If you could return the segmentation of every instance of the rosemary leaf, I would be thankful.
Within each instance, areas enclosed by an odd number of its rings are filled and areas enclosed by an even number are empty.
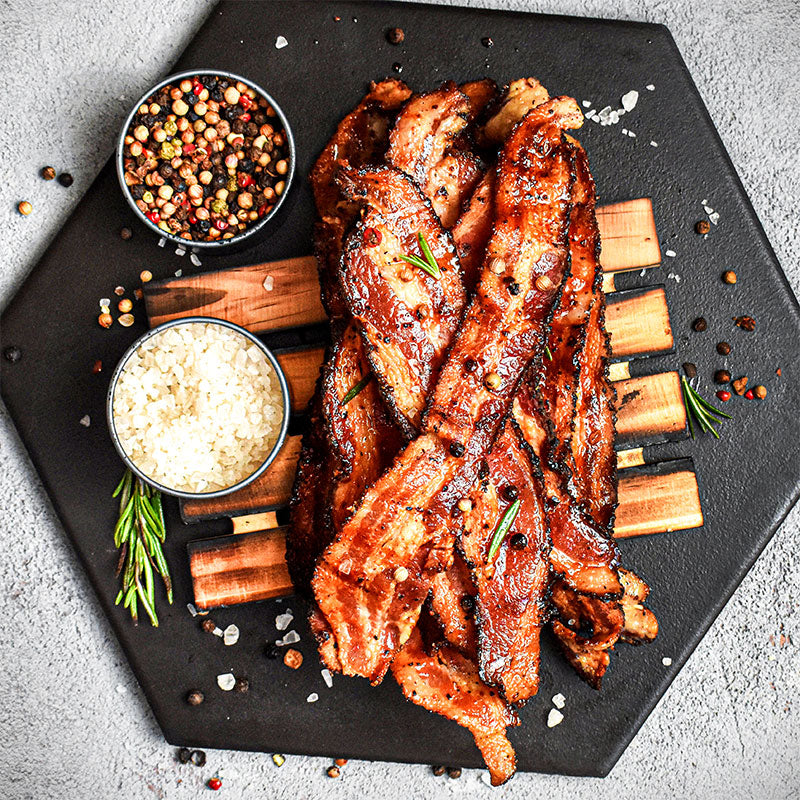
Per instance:
[[[349,390],[341,401],[341,405],[345,406],[359,394],[363,390],[373,377],[373,373],[370,372]]]
[[[434,278],[440,278],[440,273],[437,266],[437,270],[432,269],[429,263],[418,257],[411,255],[411,256],[402,254],[397,257],[421,269]]]
[[[418,243],[430,268],[429,274],[438,279],[441,277],[441,270],[431,250],[423,233],[420,231],[418,234]]]
[[[496,528],[491,541],[488,556],[488,563],[493,560],[512,525],[519,511],[521,502],[518,498],[507,508],[501,517]]]

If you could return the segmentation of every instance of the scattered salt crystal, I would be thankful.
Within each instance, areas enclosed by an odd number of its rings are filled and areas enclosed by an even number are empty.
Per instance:
[[[708,205],[709,202],[708,199],[704,199],[701,201],[701,205],[705,206]]]
[[[668,257],[676,257],[676,252],[672,250],[667,250],[664,254]]]
[[[230,691],[234,688],[236,681],[235,676],[231,673],[217,675],[217,681],[219,688],[225,691]]]
[[[547,720],[547,724],[548,728],[552,728],[561,723],[565,717],[558,709],[554,708],[549,711]]]
[[[182,275],[182,269],[179,269],[174,273],[175,277],[181,277]]]
[[[112,301],[108,298],[101,298],[99,302],[101,309],[105,307],[109,307],[111,302]]]
[[[667,275],[668,279],[674,280],[677,284],[681,282],[681,276],[675,273],[671,272]]]
[[[281,646],[289,645],[296,643],[300,641],[300,636],[294,629],[285,634],[283,638],[276,641],[276,645]]]
[[[187,603],[187,608],[189,612],[192,617],[196,617],[198,613],[195,607],[192,603]]]
[[[635,107],[638,101],[639,95],[636,90],[631,90],[622,96],[621,100],[623,108],[628,112],[632,111]]]
[[[223,629],[219,628],[217,625],[212,632],[215,636],[222,638],[224,637],[224,633]]]
[[[644,277],[646,275],[647,269],[645,268],[640,271],[640,277]]]
[[[86,415],[80,419],[79,422],[82,426],[87,427],[89,427],[91,423],[90,416]]]
[[[224,645],[229,646],[234,645],[239,639],[240,632],[238,628],[235,624],[231,624],[224,629],[223,636]]]
[[[166,239],[162,237],[158,242],[158,246],[163,248],[164,247],[166,243]]]
[[[175,249],[175,254],[181,257],[185,255],[187,251],[184,247],[180,246]]]
[[[672,659],[669,657],[665,657],[663,658],[662,659],[662,664],[667,667],[672,665]]]
[[[554,695],[552,699],[553,704],[559,709],[563,709],[565,705],[566,697],[561,693],[557,693],[559,694]]]
[[[626,128],[622,128],[621,131],[623,135],[627,135],[628,131]]]
[[[282,49],[288,45],[288,40],[283,36],[281,35],[277,37],[275,45],[276,49]]]
[[[654,147],[658,147],[658,145],[656,141],[651,140],[650,143],[651,146]]]
[[[714,211],[707,216],[709,216],[709,220],[712,224],[716,225],[718,224],[720,219],[720,215],[719,212]]]
[[[285,613],[276,616],[275,623],[277,630],[282,631],[286,630],[291,623],[294,617],[291,609],[287,609]]]
[[[307,698],[307,702],[309,703],[313,703],[319,700],[319,695],[315,692],[310,694]]]
[[[588,100],[583,100],[582,103],[583,107],[587,108],[591,106],[592,104],[592,102]]]
[[[191,263],[195,266],[201,266],[202,263],[200,258],[198,257],[196,253],[191,253],[190,255],[190,259]]]
[[[655,90],[655,86],[652,84],[648,84],[645,88],[649,91],[653,91]]]
[[[274,287],[274,278],[272,275],[268,275],[265,279],[263,283],[263,288],[267,291],[272,291]]]
[[[714,213],[714,209],[710,207],[707,203],[704,203],[703,206],[704,210],[707,215]]]
[[[628,132],[628,136],[631,138],[636,138],[636,133],[632,131],[629,130]]]
[[[328,688],[332,688],[333,680],[331,672],[327,668],[321,669],[321,675],[325,683]]]

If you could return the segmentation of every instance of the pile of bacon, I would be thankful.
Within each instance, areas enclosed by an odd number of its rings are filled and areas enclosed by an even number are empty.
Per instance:
[[[514,774],[516,757],[505,730],[520,723],[516,709],[538,691],[541,630],[547,626],[577,672],[598,689],[617,641],[645,642],[657,635],[657,620],[643,605],[649,587],[621,566],[612,533],[616,499],[613,393],[605,372],[609,348],[605,326],[594,185],[583,148],[564,132],[581,126],[583,116],[572,97],[550,97],[536,79],[522,79],[501,91],[488,79],[415,95],[398,79],[375,84],[358,106],[343,119],[310,174],[319,217],[314,245],[333,336],[310,411],[291,505],[292,525],[286,548],[293,581],[313,594],[311,623],[327,668],[380,683],[389,669],[410,701],[458,722],[471,732],[497,786]]]

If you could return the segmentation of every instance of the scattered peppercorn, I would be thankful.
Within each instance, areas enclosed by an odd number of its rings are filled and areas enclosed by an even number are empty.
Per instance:
[[[450,444],[449,449],[451,455],[457,458],[459,458],[463,456],[465,452],[465,446],[461,442],[455,441]]]
[[[222,788],[222,782],[220,778],[215,776],[209,779],[207,783],[208,788],[212,790],[217,791]]]
[[[467,358],[464,363],[464,368],[466,372],[470,373],[474,372],[477,368],[477,362],[471,358]]]
[[[521,290],[520,284],[516,281],[512,281],[508,286],[508,291],[512,296],[516,296],[520,294]]]
[[[718,384],[725,384],[731,382],[731,374],[728,370],[721,369],[714,372],[714,382]]]
[[[21,215],[25,216],[30,215],[33,209],[32,204],[28,201],[21,201],[18,205],[18,211]]]
[[[744,395],[748,381],[747,376],[743,376],[731,382],[736,394],[740,396]]]
[[[268,659],[273,660],[277,659],[280,652],[279,647],[274,643],[269,643],[265,649],[265,654]]]
[[[730,354],[731,350],[731,345],[723,340],[722,342],[717,343],[716,348],[717,352],[721,355],[726,356]]]
[[[707,321],[702,317],[698,317],[693,321],[692,325],[692,329],[697,332],[704,332],[707,328]]]
[[[447,772],[448,776],[452,779],[457,779],[461,777],[462,773],[462,769],[455,767],[448,767]]]
[[[402,65],[398,62],[394,62],[392,66],[393,71],[397,73],[401,73],[403,69]]]
[[[692,379],[697,376],[697,368],[695,364],[691,362],[685,362],[682,366],[687,378]]]
[[[191,756],[192,763],[196,766],[201,767],[205,765],[207,760],[206,753],[201,750],[193,750]]]
[[[471,511],[472,507],[472,501],[468,498],[462,498],[458,500],[457,506],[458,510],[464,513]]]
[[[340,778],[340,770],[337,766],[333,765],[327,769],[327,774],[329,778]]]
[[[303,662],[303,655],[297,649],[289,648],[284,655],[284,664],[293,669],[299,669]]]
[[[201,691],[197,690],[192,690],[187,696],[187,702],[191,705],[196,706],[201,704],[204,700],[204,695]]]
[[[492,39],[489,37],[485,37],[481,39],[481,43],[484,47],[488,48],[492,47],[494,43]]]
[[[554,288],[555,286],[554,282],[546,275],[541,275],[536,279],[535,284],[536,288],[541,291],[548,291]]]
[[[338,758],[334,760],[335,764],[340,767],[344,766],[348,763],[348,759],[340,758]]]
[[[387,30],[386,37],[389,43],[396,45],[403,43],[405,36],[403,29],[399,27],[395,27]]]
[[[120,231],[120,235],[123,240],[129,240],[132,238],[133,234],[131,229],[127,227],[123,227]]]
[[[56,176],[56,170],[51,166],[44,166],[41,171],[40,174],[43,179],[47,181],[53,180]]]
[[[125,291],[124,287],[120,285],[119,284],[116,288],[115,286],[114,292],[117,296],[121,296],[124,295]]]
[[[484,383],[486,387],[493,390],[499,388],[502,382],[501,376],[496,373],[492,372],[487,375],[484,380]]]
[[[737,276],[735,272],[730,270],[724,272],[722,276],[722,280],[727,284],[732,285],[737,283]]]
[[[507,484],[504,488],[502,493],[505,500],[512,502],[517,499],[519,494],[518,490],[516,486],[512,484]]]
[[[190,763],[192,756],[192,752],[189,748],[183,747],[178,750],[178,759],[180,763],[185,764]]]
[[[286,759],[282,754],[277,753],[272,755],[272,759],[276,766],[280,767],[284,764]]]
[[[409,575],[407,568],[399,565],[394,572],[394,577],[395,581],[401,583],[408,579]]]
[[[750,400],[754,399],[754,394],[752,389],[750,389],[745,392],[745,398]]]
[[[130,312],[133,306],[132,302],[129,298],[125,298],[120,300],[118,304],[118,308],[120,312],[125,313]]]
[[[519,550],[525,549],[528,544],[528,540],[525,534],[519,532],[514,534],[513,534],[510,540],[510,544],[512,548]]]
[[[106,328],[110,328],[113,323],[113,319],[110,313],[104,312],[98,316],[98,322],[102,327]]]
[[[65,187],[69,187],[73,184],[74,180],[73,176],[69,172],[64,172],[58,175],[58,181],[61,185]]]
[[[780,367],[776,369],[776,375],[780,377],[782,375],[782,371]]]
[[[703,235],[710,233],[711,227],[709,220],[699,220],[695,225],[695,230],[698,234]]]
[[[469,613],[473,611],[475,607],[475,599],[472,595],[466,594],[460,598],[460,605],[462,609],[465,613]]]
[[[753,391],[756,397],[761,400],[765,399],[767,395],[767,390],[765,386],[761,385],[758,385],[754,387]]]
[[[746,331],[751,332],[755,330],[756,325],[755,321],[752,317],[748,316],[740,316],[738,317],[734,317],[733,319],[736,325]]]
[[[201,626],[202,630],[208,633],[213,633],[217,627],[213,619],[207,618],[202,621]]]
[[[152,273],[148,270],[143,270],[140,274],[140,279],[142,283],[145,283],[151,281],[153,277]]]
[[[435,776],[439,777],[444,775],[446,771],[446,767],[442,765],[432,766],[432,771]]]
[[[240,693],[247,693],[249,690],[249,679],[241,677],[236,679],[234,686],[234,691]]]
[[[721,401],[726,402],[730,400],[731,396],[730,391],[724,390],[720,390],[716,392],[716,395]]]
[[[99,374],[102,370],[102,360],[97,359],[94,363],[92,369],[92,374]]]
[[[4,349],[4,357],[7,361],[11,363],[15,363],[19,361],[22,357],[22,352],[18,347],[14,346],[9,346]]]
[[[118,320],[120,324],[124,327],[130,327],[134,322],[134,318],[132,314],[128,313],[123,313]]]

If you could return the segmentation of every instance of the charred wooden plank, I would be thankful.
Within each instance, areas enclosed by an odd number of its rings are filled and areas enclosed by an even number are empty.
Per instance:
[[[604,206],[602,216],[599,220],[602,244],[601,263],[605,271],[610,272],[644,268],[657,265],[662,261],[651,200],[647,198],[641,198],[636,200]]]
[[[606,325],[610,336],[613,358],[627,358],[671,351],[674,345],[674,341],[664,287],[659,286],[643,290],[619,293],[609,298],[606,310]]]

